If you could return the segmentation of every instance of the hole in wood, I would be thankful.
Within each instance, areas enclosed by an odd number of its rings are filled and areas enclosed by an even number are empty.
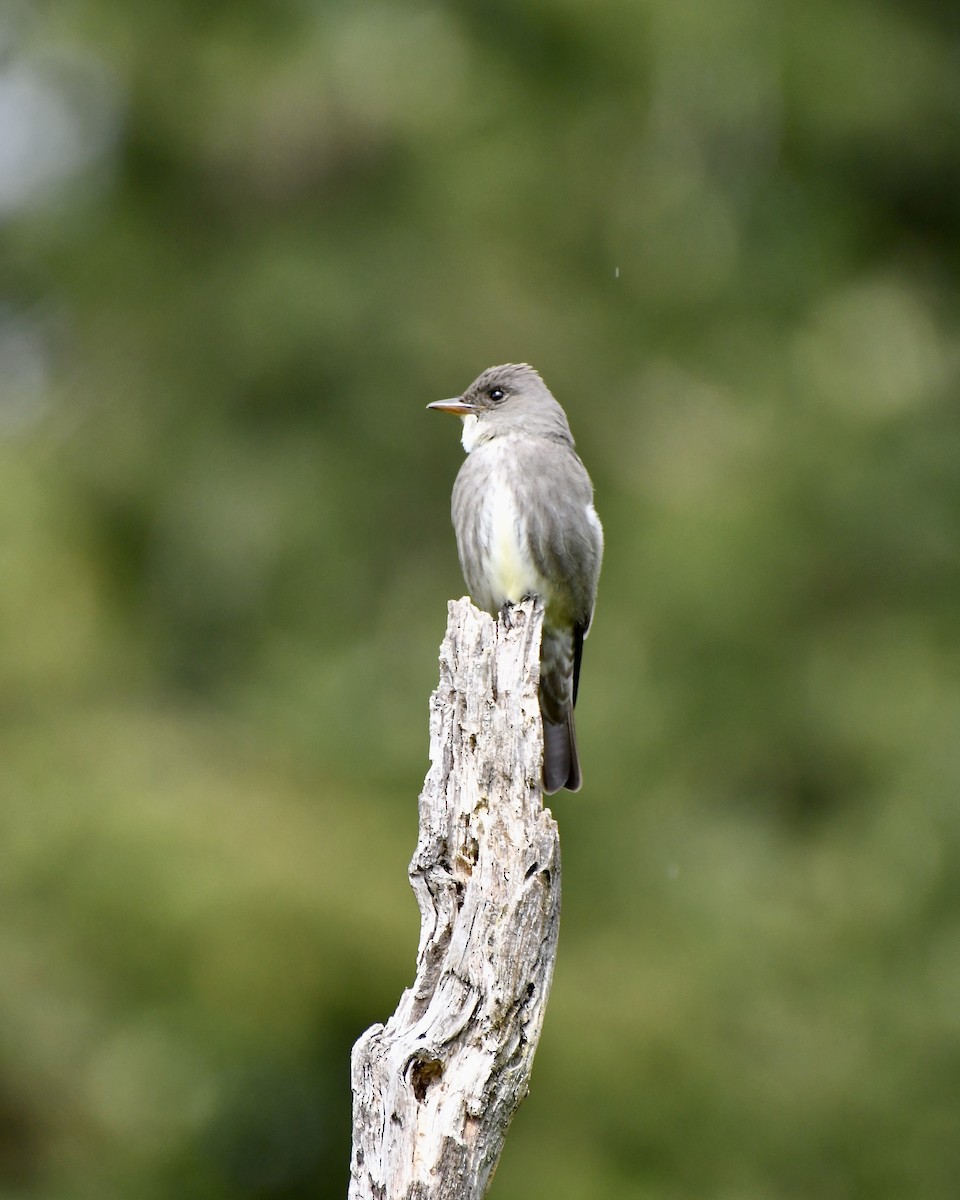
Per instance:
[[[442,1077],[443,1071],[443,1064],[440,1060],[432,1059],[413,1059],[410,1066],[409,1074],[415,1097],[418,1102],[423,1102],[430,1086]]]

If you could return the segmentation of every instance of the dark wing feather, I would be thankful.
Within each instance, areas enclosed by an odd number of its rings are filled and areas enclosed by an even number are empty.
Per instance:
[[[574,629],[574,651],[573,674],[572,697],[572,706],[576,705],[585,631],[585,627],[579,624]]]

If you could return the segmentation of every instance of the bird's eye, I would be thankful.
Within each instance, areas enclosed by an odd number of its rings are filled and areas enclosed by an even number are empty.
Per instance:
[[[503,389],[499,387],[493,387],[488,392],[489,399],[495,402],[504,399],[505,393]]]

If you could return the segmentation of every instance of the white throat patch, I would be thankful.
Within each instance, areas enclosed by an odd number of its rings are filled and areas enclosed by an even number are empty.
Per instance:
[[[461,440],[464,450],[469,454],[477,443],[479,436],[479,418],[475,415],[471,414],[463,417],[462,421],[463,425],[461,436]]]

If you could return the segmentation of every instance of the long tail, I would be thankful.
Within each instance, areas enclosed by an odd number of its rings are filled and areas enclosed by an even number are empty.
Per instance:
[[[564,722],[559,724],[552,723],[544,715],[543,722],[544,755],[543,760],[543,790],[545,794],[552,794],[563,788],[574,792],[580,789],[582,782],[576,743],[573,710],[571,706]]]
[[[577,752],[573,712],[574,698],[582,638],[576,630],[544,627],[541,644],[540,705],[543,721],[544,756],[543,761],[543,791],[550,795],[562,788],[572,791],[578,791],[582,781]]]

